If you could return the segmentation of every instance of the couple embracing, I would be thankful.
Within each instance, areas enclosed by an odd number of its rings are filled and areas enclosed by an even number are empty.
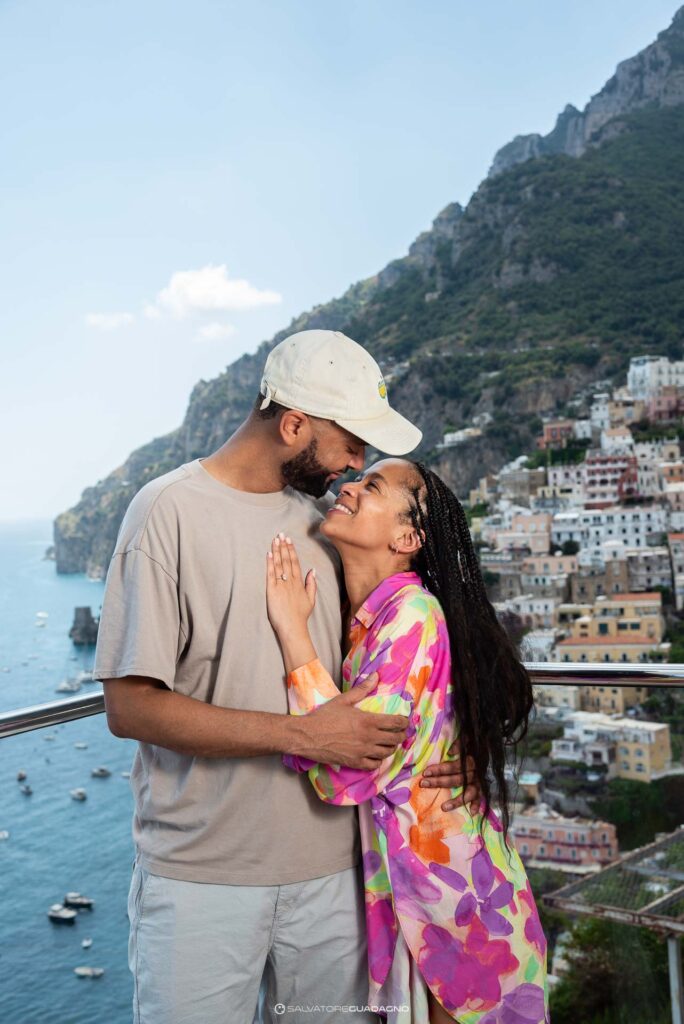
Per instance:
[[[546,943],[528,880],[507,832],[506,750],[524,729],[533,703],[529,678],[487,598],[463,509],[446,485],[424,465],[402,457],[418,445],[421,433],[389,406],[379,367],[364,349],[339,332],[316,330],[290,335],[270,353],[253,411],[214,455],[193,461],[146,484],[129,505],[108,572],[94,673],[104,684],[108,723],[114,734],[139,741],[133,768],[135,861],[129,896],[129,962],[134,978],[135,1024],[271,1024],[371,1024],[546,1024]],[[366,443],[389,456],[363,470]],[[332,496],[328,486],[351,469],[355,477]]]

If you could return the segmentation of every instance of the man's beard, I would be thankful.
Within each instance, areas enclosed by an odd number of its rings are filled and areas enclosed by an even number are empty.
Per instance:
[[[317,498],[322,497],[328,490],[328,479],[333,471],[322,466],[317,457],[318,441],[314,438],[306,449],[282,465],[281,470],[284,484]]]

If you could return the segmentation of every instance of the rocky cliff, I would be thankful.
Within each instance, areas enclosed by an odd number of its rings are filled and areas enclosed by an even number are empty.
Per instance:
[[[582,155],[590,145],[599,145],[623,129],[619,116],[641,109],[674,106],[684,102],[684,6],[677,11],[670,27],[659,34],[656,40],[637,55],[620,63],[615,73],[582,111],[569,104],[559,116],[554,129],[545,136],[535,133],[516,137],[496,153],[489,174],[495,175],[529,159],[559,153],[575,157]]]
[[[684,115],[681,62],[684,8],[651,48],[620,66],[615,77],[583,112],[583,133],[594,116],[589,141],[602,132],[602,145],[590,144],[573,154],[531,152],[485,180],[465,208],[450,203],[406,253],[369,279],[354,284],[342,296],[305,312],[256,351],[239,359],[215,379],[195,385],[182,426],[135,451],[124,465],[84,493],[80,502],[54,522],[57,571],[104,575],[123,513],[134,492],[148,480],[185,461],[216,449],[252,407],[267,352],[291,331],[317,327],[340,329],[368,347],[384,368],[393,404],[422,427],[425,437],[421,451],[462,495],[483,474],[530,446],[542,415],[566,413],[579,394],[590,394],[592,382],[622,377],[632,354],[651,352],[681,357],[684,334]],[[444,432],[467,424],[484,413],[487,425],[480,441],[447,450],[435,450]],[[609,97],[620,94],[619,106],[609,108]]]

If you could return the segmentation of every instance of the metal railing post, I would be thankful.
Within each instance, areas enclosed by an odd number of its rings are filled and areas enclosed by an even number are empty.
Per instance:
[[[682,973],[681,948],[681,937],[672,935],[667,937],[671,1005],[672,1019],[672,1024],[684,1024],[684,991]]]

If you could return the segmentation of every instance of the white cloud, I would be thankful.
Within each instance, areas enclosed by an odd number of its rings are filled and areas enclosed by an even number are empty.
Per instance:
[[[175,272],[166,287],[158,293],[153,310],[169,312],[174,316],[180,318],[192,313],[212,311],[243,311],[280,303],[283,297],[278,293],[268,290],[259,290],[244,279],[230,278],[225,265],[209,265],[197,270]],[[147,317],[153,317],[149,305],[145,310]]]
[[[223,340],[235,334],[235,327],[228,324],[222,324],[218,322],[212,322],[200,328],[197,334],[198,340],[209,341],[216,341]]]
[[[132,314],[125,312],[118,312],[114,313],[90,313],[85,315],[85,322],[88,327],[107,332],[130,326],[134,319]]]
[[[147,304],[144,308],[144,313],[145,317],[151,320],[156,320],[160,319],[161,315],[161,311],[153,304]]]

